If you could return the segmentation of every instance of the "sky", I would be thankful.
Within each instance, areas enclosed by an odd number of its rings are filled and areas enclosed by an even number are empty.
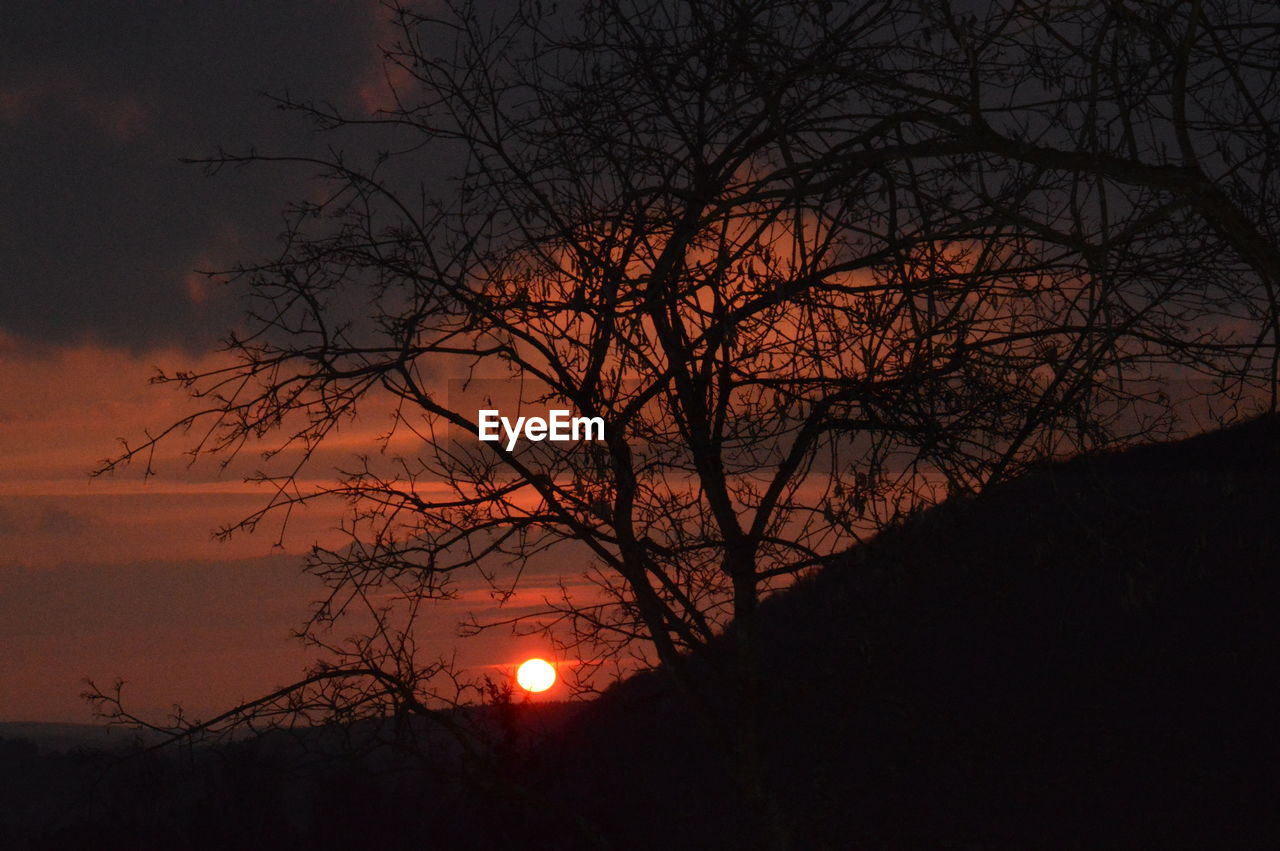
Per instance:
[[[94,2],[4,4],[0,58],[0,220],[0,479],[0,721],[92,721],[80,681],[125,678],[135,708],[162,714],[175,702],[205,714],[295,678],[314,654],[287,638],[321,589],[300,573],[300,554],[330,536],[340,508],[319,506],[293,518],[282,539],[276,527],[218,542],[211,533],[263,504],[264,493],[213,467],[187,465],[177,453],[159,458],[159,476],[144,480],[138,468],[91,481],[89,474],[126,439],[168,424],[190,409],[180,391],[148,383],[155,371],[216,365],[219,341],[241,316],[236,291],[199,273],[268,255],[282,227],[282,207],[308,193],[307,173],[255,168],[208,174],[179,160],[227,151],[299,151],[344,140],[318,139],[300,119],[275,109],[263,91],[326,99],[348,110],[376,111],[385,93],[380,47],[393,33],[386,8],[371,0],[281,0],[272,3]],[[542,649],[533,641],[497,637],[464,646],[459,659],[472,666],[506,666]],[[446,650],[453,644],[456,615],[493,605],[481,588],[468,588],[430,637]],[[350,445],[373,433],[356,431]]]

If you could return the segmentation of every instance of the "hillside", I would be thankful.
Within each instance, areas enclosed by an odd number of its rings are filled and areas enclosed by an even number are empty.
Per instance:
[[[1191,440],[1046,466],[973,498],[953,500],[879,536],[827,570],[770,599],[765,606],[768,776],[799,848],[1277,847],[1280,837],[1280,703],[1271,684],[1280,668],[1280,527],[1280,418],[1265,418]],[[427,767],[393,754],[295,760],[329,733],[243,743],[188,761],[136,763],[104,785],[97,781],[103,761],[81,753],[41,756],[32,748],[0,747],[1,844],[13,847],[146,847],[162,836],[164,847],[337,848],[396,846],[428,839],[434,847],[751,847],[757,844],[708,732],[656,672],[631,678],[586,707],[511,707],[526,744],[498,736],[479,770],[440,757]],[[500,733],[505,715],[479,711],[476,720]]]
[[[774,789],[784,800],[799,847],[1164,847],[1194,845],[1256,847],[1280,838],[1279,704],[1271,685],[1280,669],[1280,526],[1280,419],[1266,418],[1185,441],[1048,466],[971,499],[953,500],[888,533],[767,605],[770,756]],[[630,685],[599,704],[580,728],[585,748],[568,747],[555,779],[608,834],[629,836],[636,847],[720,841],[744,829],[701,733],[674,699],[653,683]]]

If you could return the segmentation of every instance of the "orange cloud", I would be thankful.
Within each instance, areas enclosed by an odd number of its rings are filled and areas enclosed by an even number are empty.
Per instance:
[[[399,94],[407,91],[413,85],[413,75],[410,70],[386,55],[402,34],[396,25],[393,12],[379,2],[371,7],[370,14],[375,17],[371,31],[373,38],[370,48],[372,60],[369,66],[359,77],[356,88],[356,96],[364,110],[370,115],[395,108]]]

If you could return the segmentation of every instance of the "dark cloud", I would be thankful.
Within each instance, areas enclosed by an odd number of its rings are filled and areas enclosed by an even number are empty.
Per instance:
[[[19,506],[6,505],[4,499],[0,497],[0,540],[15,535],[36,533],[47,536],[57,536],[83,534],[91,530],[95,524],[93,519],[81,513],[71,511],[55,506],[42,506],[25,503]]]
[[[32,341],[56,343],[87,339],[133,348],[176,343],[194,348],[213,343],[240,315],[233,294],[191,275],[192,268],[220,268],[267,252],[281,228],[279,213],[286,200],[305,194],[304,173],[254,168],[209,179],[178,158],[209,153],[220,145],[228,149],[299,150],[318,143],[299,121],[272,108],[256,92],[286,90],[358,107],[376,71],[379,22],[386,14],[379,4],[293,0],[264,4],[161,2],[75,2],[11,4],[5,8],[5,50],[0,56],[0,149],[6,174],[0,199],[0,330]]]

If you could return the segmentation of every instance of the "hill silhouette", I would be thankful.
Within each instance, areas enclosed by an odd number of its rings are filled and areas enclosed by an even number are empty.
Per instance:
[[[774,792],[782,798],[799,847],[1259,847],[1280,838],[1280,745],[1277,741],[1280,586],[1280,419],[1269,417],[1191,439],[1045,466],[975,497],[953,499],[874,539],[845,560],[767,602],[761,617],[769,638],[767,740]],[[563,748],[564,760],[544,782],[560,784],[604,831],[636,847],[718,844],[728,837],[750,844],[705,734],[654,677],[643,677],[599,701],[576,726],[586,745]]]
[[[1188,440],[1047,465],[974,497],[953,499],[877,536],[836,564],[768,600],[760,614],[767,639],[765,733],[769,780],[799,848],[1275,847],[1280,837],[1280,700],[1272,683],[1280,669],[1280,528],[1280,418],[1268,417]],[[479,784],[475,770],[441,761],[429,767],[386,754],[299,764],[291,760],[299,739],[236,743],[184,775],[150,761],[112,785],[112,803],[83,816],[56,806],[57,824],[0,818],[12,847],[64,847],[71,836],[105,847],[143,847],[160,831],[167,847],[372,847],[429,841],[434,847],[753,847],[757,844],[710,732],[658,671],[629,678],[586,707],[517,706],[476,711],[496,735]],[[0,748],[0,780],[10,781],[10,802],[21,777],[55,774],[73,758],[36,770],[31,749]],[[690,661],[709,666],[720,647]]]

